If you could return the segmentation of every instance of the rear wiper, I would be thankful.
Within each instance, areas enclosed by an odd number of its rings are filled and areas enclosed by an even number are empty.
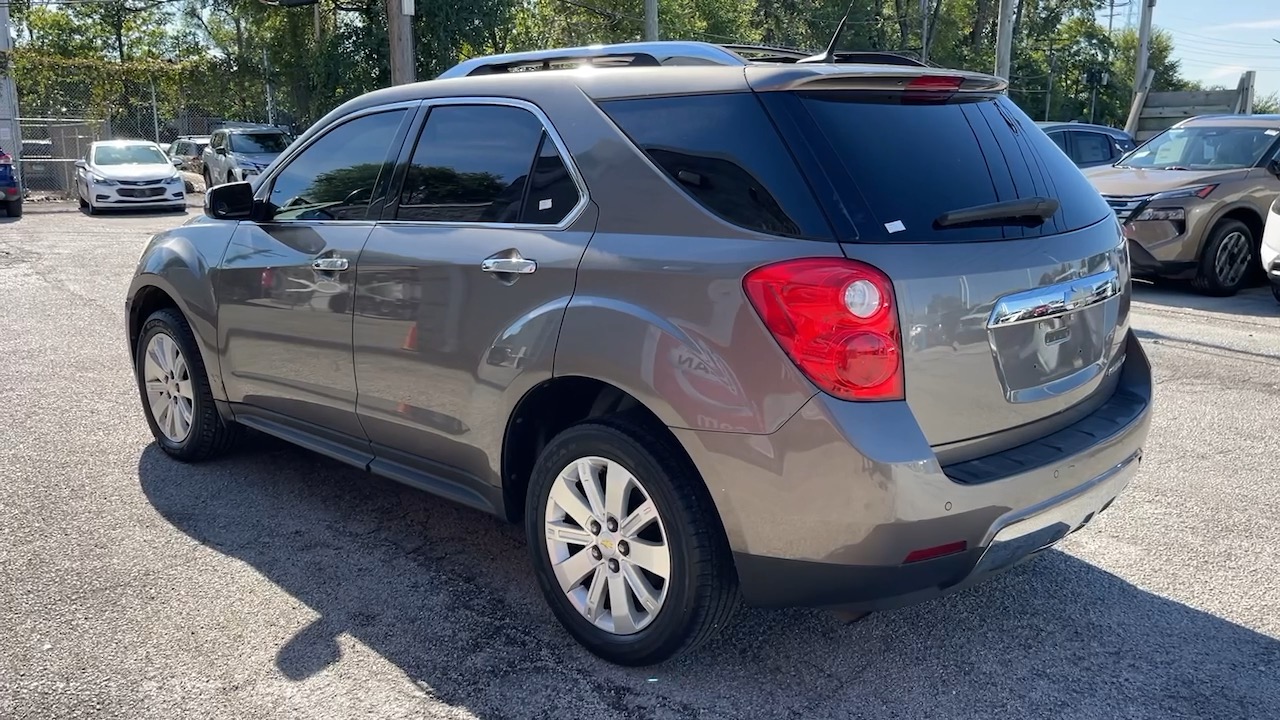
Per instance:
[[[977,206],[946,212],[934,220],[934,228],[943,228],[981,224],[1017,224],[1031,227],[1041,225],[1058,211],[1060,204],[1057,199],[1039,196]]]

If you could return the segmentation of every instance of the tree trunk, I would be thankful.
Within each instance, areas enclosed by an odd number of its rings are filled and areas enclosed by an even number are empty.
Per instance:
[[[900,39],[898,49],[902,50],[906,49],[910,32],[910,25],[906,10],[906,0],[894,0],[895,9],[895,13],[898,22]]]
[[[934,0],[934,5],[931,12],[931,16],[928,25],[928,36],[925,40],[930,48],[933,45],[932,40],[937,34],[936,30],[943,6],[945,0]],[[926,56],[929,54],[926,52]]]
[[[991,22],[993,6],[996,0],[977,0],[974,21],[974,27],[970,34],[970,42],[972,50],[976,53],[981,50],[985,32]]]

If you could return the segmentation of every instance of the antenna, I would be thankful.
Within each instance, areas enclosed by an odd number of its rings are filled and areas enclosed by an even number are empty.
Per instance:
[[[808,57],[797,61],[797,63],[831,63],[835,62],[837,48],[856,0],[851,0],[844,15],[840,21],[828,46],[822,54]]]

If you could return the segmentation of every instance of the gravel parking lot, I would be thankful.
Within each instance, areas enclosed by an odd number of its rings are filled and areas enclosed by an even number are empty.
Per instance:
[[[745,611],[733,631],[694,656],[649,670],[626,670],[595,661],[562,632],[539,597],[518,528],[273,441],[257,437],[230,459],[194,468],[169,461],[150,441],[131,378],[123,329],[123,293],[147,234],[182,221],[176,214],[87,217],[68,204],[33,204],[20,221],[0,222],[0,718],[629,718],[1280,718],[1280,477],[1272,463],[1280,409],[1280,307],[1263,288],[1226,300],[1144,287],[1137,292],[1134,321],[1155,366],[1159,405],[1143,471],[1114,508],[1064,545],[974,591],[847,625],[824,613]]]

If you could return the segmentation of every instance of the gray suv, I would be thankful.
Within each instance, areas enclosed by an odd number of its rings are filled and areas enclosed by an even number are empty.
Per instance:
[[[615,663],[649,665],[696,646],[726,625],[738,604],[832,608],[856,614],[911,604],[971,585],[1061,540],[1109,507],[1138,471],[1152,411],[1151,368],[1130,327],[1130,267],[1117,219],[1065,154],[1002,94],[1003,81],[986,75],[908,66],[750,59],[733,49],[698,43],[646,43],[474,58],[434,81],[376,91],[342,105],[307,131],[257,182],[215,186],[206,197],[206,216],[153,237],[126,296],[129,340],[145,415],[160,448],[180,461],[201,461],[225,452],[245,426],[525,526],[534,573],[556,618],[587,649]],[[559,71],[584,63],[594,72]]]

